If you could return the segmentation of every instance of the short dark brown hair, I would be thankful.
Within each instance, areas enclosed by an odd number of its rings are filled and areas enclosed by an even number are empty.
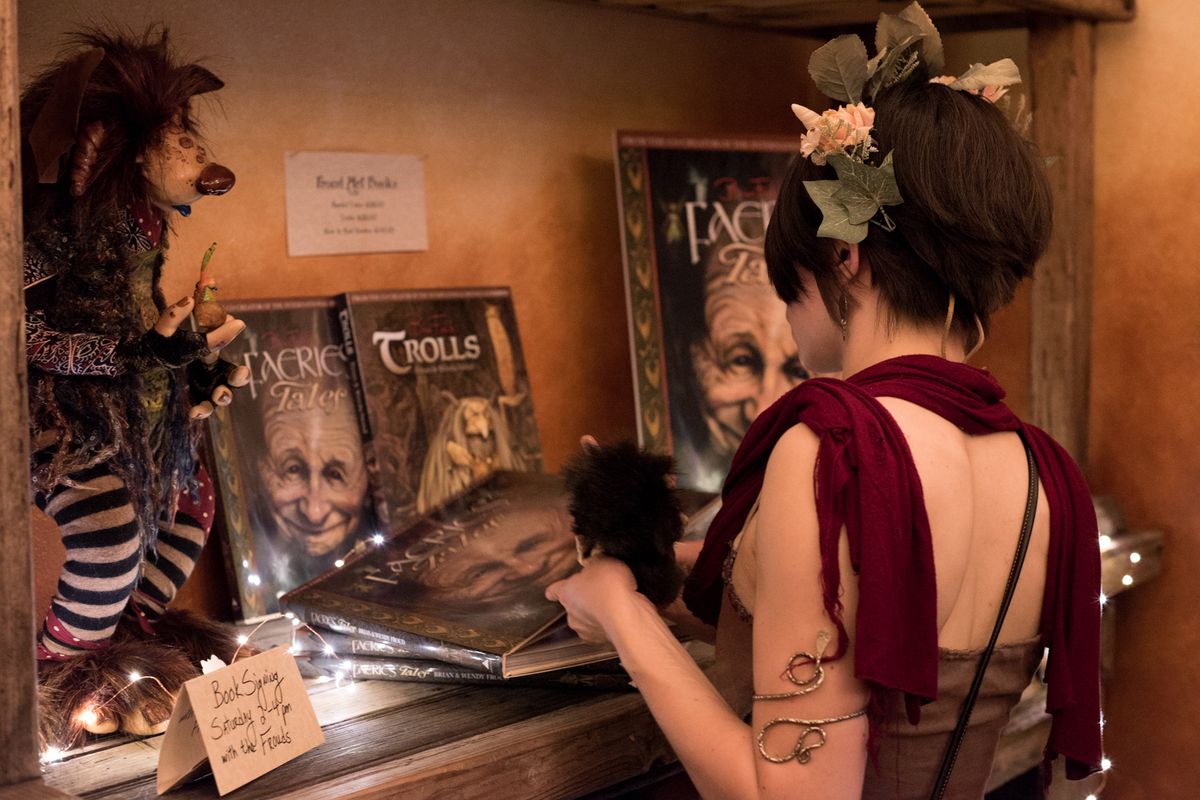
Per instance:
[[[872,276],[890,310],[892,321],[939,322],[945,318],[950,293],[955,296],[957,325],[973,330],[975,314],[986,328],[991,314],[1010,301],[1020,280],[1030,276],[1050,237],[1052,201],[1041,158],[1033,145],[1022,137],[1001,110],[984,98],[936,84],[920,82],[891,88],[877,99],[874,135],[879,152],[875,160],[891,153],[903,204],[884,209],[895,223],[894,232],[872,223],[859,252],[871,264]],[[799,269],[812,273],[831,315],[843,287],[833,240],[816,237],[822,215],[804,189],[804,180],[836,179],[833,169],[796,155],[785,174],[766,236],[765,255],[772,284],[783,301],[792,302],[804,295]]]

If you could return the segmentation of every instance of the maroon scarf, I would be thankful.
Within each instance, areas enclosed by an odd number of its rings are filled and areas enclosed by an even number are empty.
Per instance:
[[[1066,756],[1068,778],[1079,779],[1099,769],[1101,754],[1099,691],[1100,567],[1096,520],[1088,488],[1071,457],[1043,431],[1020,421],[1002,401],[1005,392],[986,371],[930,356],[906,356],[879,363],[845,380],[811,379],[788,392],[754,421],[735,456],[723,489],[723,505],[708,531],[704,547],[683,591],[687,606],[702,620],[715,625],[722,599],[721,565],[760,492],[769,455],[778,439],[796,423],[805,423],[820,439],[814,478],[819,529],[824,606],[839,633],[834,659],[843,656],[848,645],[839,597],[838,542],[844,525],[859,586],[854,674],[878,687],[906,693],[911,721],[919,719],[919,703],[936,699],[938,659],[935,566],[922,489],[906,440],[890,414],[874,398],[881,396],[902,399],[932,411],[972,435],[1019,430],[1028,442],[1037,462],[1050,511],[1050,538],[1040,633],[1049,650],[1047,707],[1053,718],[1046,757]]]

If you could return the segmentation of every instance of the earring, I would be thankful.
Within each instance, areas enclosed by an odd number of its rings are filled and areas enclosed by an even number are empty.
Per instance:
[[[986,339],[986,334],[980,317],[976,314],[974,318],[977,334],[977,340],[970,350],[965,356],[965,360],[970,360],[980,349],[983,345]]]
[[[848,300],[847,296],[844,292],[839,299],[839,320],[843,341],[846,342],[848,335],[848,324],[847,320],[848,312]]]
[[[944,360],[947,356],[946,351],[946,343],[953,324],[956,301],[955,295],[951,292],[949,296],[948,308],[940,343],[940,355]]]

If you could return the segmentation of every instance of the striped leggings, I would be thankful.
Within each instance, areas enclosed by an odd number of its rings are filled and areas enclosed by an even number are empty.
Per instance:
[[[125,483],[102,464],[71,476],[76,486],[58,486],[47,494],[35,493],[36,504],[57,523],[67,556],[37,647],[40,660],[60,660],[87,650],[103,649],[108,644],[123,613],[130,607],[144,628],[151,628],[187,579],[201,553],[213,519],[213,489],[203,466],[196,475],[200,483],[199,502],[183,494],[173,524],[161,521],[155,546],[142,559],[140,527]]]

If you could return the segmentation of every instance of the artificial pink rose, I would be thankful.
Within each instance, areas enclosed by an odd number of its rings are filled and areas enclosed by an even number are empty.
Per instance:
[[[864,143],[870,144],[870,133],[874,120],[874,110],[860,103],[825,111],[821,114],[794,103],[792,109],[796,116],[805,124],[807,131],[801,141],[801,154],[810,158],[815,164],[824,164],[829,154],[845,151]]]
[[[853,130],[852,143],[857,144],[864,141],[868,141],[870,137],[870,131],[873,126],[875,113],[874,109],[867,107],[861,103],[839,107],[836,113],[837,118],[846,121]]]
[[[989,85],[975,93],[994,104],[1008,92],[1008,88],[994,85]]]
[[[803,156],[808,157],[812,156],[816,162],[816,155],[821,155],[818,151],[821,144],[822,136],[821,130],[817,128],[809,129],[801,140],[800,151]],[[815,163],[821,163],[825,160],[822,154],[821,161]]]

